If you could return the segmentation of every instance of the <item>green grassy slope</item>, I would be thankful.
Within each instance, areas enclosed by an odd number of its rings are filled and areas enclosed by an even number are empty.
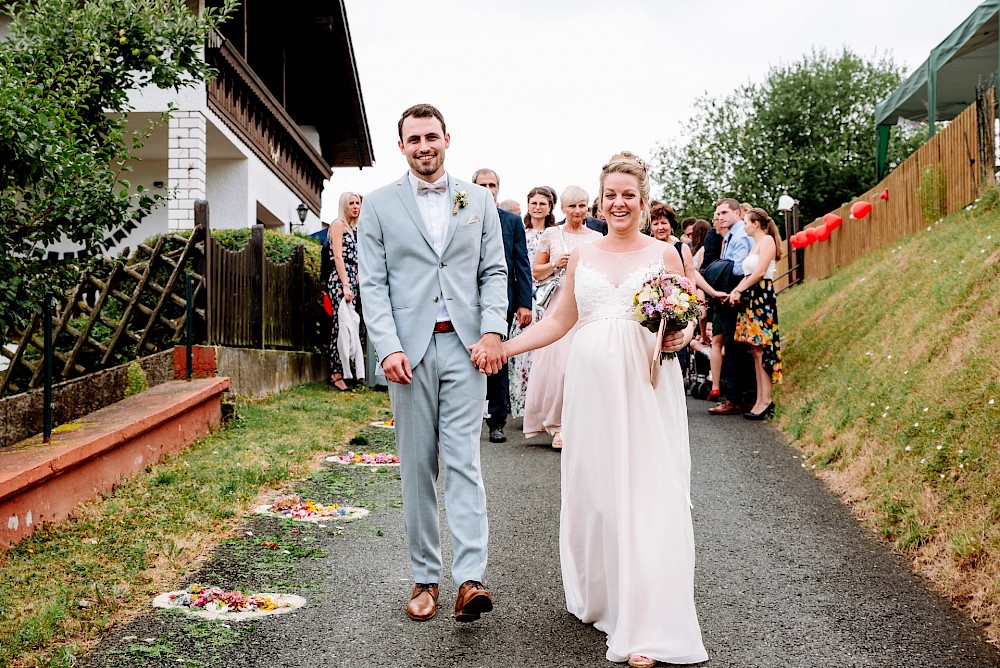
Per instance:
[[[785,383],[777,391],[781,427],[807,456],[804,462],[849,502],[864,523],[913,562],[940,591],[986,626],[995,643],[1000,639],[1000,311],[1000,195],[991,190],[970,210],[954,214],[916,235],[843,268],[827,279],[793,288],[779,296],[779,312],[784,348]],[[865,225],[865,221],[850,220],[845,225]]]

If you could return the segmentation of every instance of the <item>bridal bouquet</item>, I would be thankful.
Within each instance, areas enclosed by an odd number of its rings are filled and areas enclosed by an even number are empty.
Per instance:
[[[657,347],[662,341],[663,332],[683,330],[690,322],[699,320],[704,308],[704,302],[698,297],[695,286],[685,277],[674,274],[656,274],[647,278],[633,298],[634,311],[639,323],[657,335]],[[677,355],[673,353],[663,353],[660,359],[671,359]]]

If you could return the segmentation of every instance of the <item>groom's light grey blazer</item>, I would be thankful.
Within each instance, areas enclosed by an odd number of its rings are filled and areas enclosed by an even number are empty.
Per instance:
[[[450,318],[464,346],[472,346],[486,333],[507,334],[507,271],[498,213],[491,195],[485,188],[448,176],[451,197],[461,191],[467,192],[468,204],[449,218],[443,251],[439,257],[413,195],[407,175],[365,196],[359,219],[359,281],[368,332],[380,360],[395,352],[404,351],[412,368],[419,363],[427,349],[437,317],[439,295],[443,295]]]

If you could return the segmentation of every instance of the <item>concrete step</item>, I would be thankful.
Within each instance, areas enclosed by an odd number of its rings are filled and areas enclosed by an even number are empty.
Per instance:
[[[221,424],[221,395],[230,389],[230,380],[226,376],[198,380],[167,382],[57,428],[49,444],[43,444],[41,434],[0,451],[0,548],[5,548],[29,535],[41,524],[64,520],[78,504],[109,492],[122,478],[132,476],[158,461],[165,454],[180,451]]]

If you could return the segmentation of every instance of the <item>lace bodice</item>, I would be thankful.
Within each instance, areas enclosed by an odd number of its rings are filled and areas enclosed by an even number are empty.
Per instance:
[[[635,320],[633,299],[646,278],[661,271],[664,251],[668,246],[660,241],[640,250],[627,253],[611,253],[599,250],[589,243],[580,247],[580,259],[576,269],[574,291],[581,326],[595,320],[616,318]]]

